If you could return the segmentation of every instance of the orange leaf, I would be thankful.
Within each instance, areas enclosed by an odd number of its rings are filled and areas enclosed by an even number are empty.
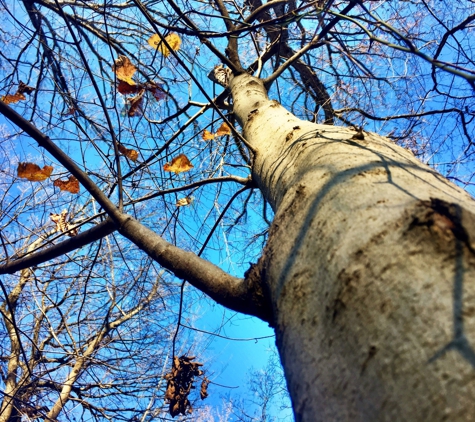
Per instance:
[[[139,116],[142,114],[142,110],[143,96],[145,89],[141,89],[141,90],[136,96],[129,98],[127,102],[130,107],[128,111],[128,116],[131,117]]]
[[[202,134],[202,139],[205,141],[213,140],[215,137],[215,135],[209,131],[205,129]]]
[[[176,204],[177,207],[185,206],[190,205],[193,201],[193,199],[192,198],[187,196],[187,197],[182,198],[177,201]]]
[[[14,93],[16,94],[9,94],[2,97],[1,96],[1,100],[7,104],[16,103],[22,100],[26,100],[26,98],[24,94],[19,92]]]
[[[121,81],[123,81],[132,86],[136,83],[131,79],[137,69],[126,56],[121,55],[116,59],[113,66],[113,70],[116,74],[117,78]]]
[[[128,149],[122,145],[120,144],[119,143],[118,148],[119,152],[131,160],[135,162],[138,158],[138,151],[137,151],[133,149]]]
[[[60,191],[65,191],[69,192],[73,194],[78,194],[80,189],[79,181],[72,175],[70,176],[69,176],[68,180],[64,181],[59,179],[55,180],[53,184],[54,186],[59,187]]]
[[[5,102],[7,104],[16,103],[23,100],[27,100],[24,94],[25,93],[29,95],[35,90],[35,88],[28,86],[23,82],[20,79],[16,94],[8,94],[2,97],[1,96],[1,100]]]
[[[170,51],[166,45],[162,42],[162,38],[158,34],[154,34],[149,38],[148,43],[151,47],[155,48],[159,51],[166,57],[169,57]],[[164,36],[165,40],[173,51],[178,51],[181,45],[181,39],[179,35],[175,33],[171,33],[165,37]]]
[[[181,154],[176,157],[172,159],[171,163],[167,163],[162,167],[166,171],[173,172],[176,174],[189,171],[193,166],[189,160],[184,154]]]
[[[18,163],[17,174],[19,178],[24,178],[30,181],[43,181],[49,178],[53,170],[53,166],[44,166],[42,170],[38,165],[31,163]]]
[[[118,92],[124,95],[136,94],[139,90],[139,89],[140,88],[135,85],[131,85],[127,82],[122,80],[120,80],[118,85],[117,88]]]
[[[229,135],[231,134],[231,130],[227,123],[223,122],[216,132],[215,136],[220,136]]]

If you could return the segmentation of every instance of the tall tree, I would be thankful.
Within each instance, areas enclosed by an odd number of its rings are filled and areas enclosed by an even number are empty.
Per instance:
[[[26,161],[35,141],[55,175],[70,177],[55,185],[79,182],[82,194],[70,200],[47,199],[52,205],[83,206],[85,218],[95,226],[68,240],[56,239],[53,246],[41,247],[24,233],[31,229],[22,211],[26,200],[13,202],[16,218],[4,213],[14,230],[1,236],[5,255],[1,274],[20,272],[19,285],[39,269],[42,274],[51,261],[71,252],[78,253],[113,232],[121,235],[117,245],[125,272],[134,273],[123,250],[133,244],[160,266],[230,309],[259,317],[273,326],[297,420],[466,420],[474,412],[475,368],[473,299],[475,204],[463,187],[471,187],[474,115],[473,1],[312,1],[174,1],[23,1],[2,4],[9,23],[3,31],[3,100],[0,111],[16,128],[12,136],[22,145],[21,160]],[[227,255],[239,260],[244,234],[250,239],[267,239],[258,259],[241,278],[219,266]],[[50,170],[19,165],[17,175],[41,181],[43,195],[51,195]],[[13,346],[16,336],[10,300],[4,304],[4,320]],[[58,407],[74,397],[70,374],[62,384]],[[73,368],[81,371],[91,359],[87,354],[94,335],[82,345],[83,353]],[[151,300],[157,284],[151,284],[142,293]],[[47,410],[47,418],[58,418],[55,405]],[[112,326],[108,316],[100,331]],[[63,222],[64,235],[74,229]],[[459,184],[452,185],[436,168]],[[254,204],[263,209],[259,219]],[[18,367],[6,375],[15,378]],[[24,238],[23,251],[15,249]]]

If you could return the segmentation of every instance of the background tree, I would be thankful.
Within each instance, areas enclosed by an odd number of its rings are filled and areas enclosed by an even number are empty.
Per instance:
[[[42,181],[31,184],[14,183],[16,162],[2,169],[7,177],[2,204],[3,273],[17,273],[4,281],[3,319],[12,350],[7,355],[5,407],[26,394],[23,383],[47,382],[42,371],[33,379],[27,362],[64,375],[44,386],[57,395],[40,411],[54,419],[69,401],[87,401],[72,387],[89,368],[102,367],[116,345],[97,361],[103,342],[122,341],[119,325],[134,333],[135,316],[145,314],[148,323],[171,322],[164,296],[178,307],[178,328],[182,327],[184,282],[188,282],[226,307],[260,317],[274,327],[297,420],[461,420],[472,414],[475,355],[470,343],[474,328],[470,279],[473,272],[473,199],[421,162],[431,165],[464,187],[471,186],[474,70],[471,37],[475,17],[472,2],[420,1],[271,1],[156,2],[2,1],[6,25],[2,30],[2,80],[4,95],[0,110],[11,123],[8,152],[18,161],[42,164],[26,177]],[[60,236],[52,240],[46,229],[50,212],[59,213],[66,208],[71,219],[64,222],[64,237],[81,222],[81,233],[66,240]],[[23,317],[16,316],[15,297],[33,285],[38,304]],[[35,364],[35,349],[41,345],[63,348],[60,357],[48,350],[51,365]],[[80,183],[80,194],[56,192],[43,165],[51,165],[56,185]],[[252,253],[262,257],[241,279],[231,263],[248,262]],[[19,343],[18,319],[31,324]],[[75,291],[70,293],[56,274],[67,277]],[[83,408],[98,418],[108,416],[83,404]],[[169,279],[169,273],[184,281],[181,289]],[[140,338],[147,339],[149,331],[140,324]],[[144,407],[130,407],[145,415],[153,414]],[[89,292],[92,277],[98,277],[97,288]],[[78,308],[82,310],[75,319],[64,319]],[[25,411],[15,403],[9,415]],[[35,334],[35,321],[47,324]],[[100,294],[100,307],[90,298]],[[129,396],[143,397],[131,387]],[[143,356],[130,366],[140,368]],[[170,272],[162,275],[155,262]],[[159,386],[159,373],[150,382]]]

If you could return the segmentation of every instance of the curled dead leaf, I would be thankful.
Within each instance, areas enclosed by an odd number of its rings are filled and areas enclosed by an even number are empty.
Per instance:
[[[30,181],[43,181],[49,178],[53,171],[53,167],[45,165],[42,170],[37,164],[25,162],[23,163],[19,162],[17,170],[17,174],[19,178],[24,178]]]
[[[211,132],[205,129],[202,134],[202,139],[205,141],[209,141],[214,139],[215,135]]]
[[[193,198],[188,196],[183,198],[182,198],[177,201],[176,204],[177,207],[185,206],[189,205],[193,202]]]
[[[69,192],[73,194],[78,194],[80,189],[79,181],[72,175],[70,176],[69,176],[68,180],[64,181],[59,179],[55,180],[53,184],[54,186],[59,187],[60,191],[65,191]]]
[[[28,95],[29,95],[36,89],[32,87],[27,85],[22,81],[20,79],[19,84],[17,91],[18,92],[24,94],[22,93],[26,93]]]
[[[14,94],[8,94],[4,96],[1,97],[1,99],[5,104],[9,104],[16,103],[23,100],[26,100],[25,94],[17,92]]]
[[[151,93],[155,100],[159,101],[165,98],[166,94],[161,85],[155,82],[147,82],[144,87],[147,91]]]
[[[154,34],[148,39],[148,43],[151,47],[155,48],[160,52],[166,57],[168,57],[170,53],[169,48],[162,42],[162,38],[159,34]],[[163,37],[173,51],[178,51],[181,45],[181,39],[179,35],[175,33],[171,33],[165,37]]]
[[[142,111],[143,97],[145,90],[146,89],[141,89],[138,94],[133,97],[127,99],[127,103],[129,106],[128,113],[127,113],[129,117],[134,117],[142,115]]]
[[[120,79],[117,89],[120,94],[127,95],[136,94],[139,90],[140,88],[136,85],[131,85],[127,82]]]
[[[223,122],[216,132],[215,136],[219,136],[230,135],[231,133],[231,129],[227,123]]]
[[[7,104],[16,103],[23,100],[26,100],[25,93],[29,95],[36,89],[27,85],[22,81],[20,79],[19,84],[17,90],[15,94],[8,94],[2,97],[1,96],[1,100]]]
[[[169,414],[174,417],[180,414],[192,413],[192,408],[188,396],[194,387],[195,377],[204,374],[198,367],[203,365],[197,362],[193,362],[194,357],[186,356],[177,357],[175,356],[173,360],[172,370],[164,377],[168,380],[165,396],[165,402],[169,404]],[[205,377],[201,385],[200,395],[203,399],[208,395],[207,390],[208,381]]]
[[[194,167],[186,156],[185,154],[181,154],[176,157],[172,159],[171,163],[166,163],[163,167],[164,171],[173,172],[176,174],[189,171],[190,169]]]
[[[115,61],[113,66],[113,70],[119,80],[127,83],[128,85],[133,86],[136,84],[132,79],[132,77],[137,70],[135,66],[131,62],[128,57],[121,55]]]
[[[201,384],[200,393],[200,398],[203,400],[209,396],[207,389],[208,385],[210,382],[205,376]]]
[[[67,112],[62,114],[62,116],[70,116],[75,115],[75,114],[77,111],[77,109],[73,107],[69,107]]]
[[[56,225],[56,230],[60,232],[67,232],[68,237],[72,237],[77,235],[79,231],[79,228],[74,226],[71,222],[67,222],[66,220],[68,212],[67,210],[64,210],[59,214],[50,213],[50,218]]]
[[[129,149],[124,146],[120,144],[119,143],[118,148],[119,152],[134,162],[137,161],[139,155],[137,151],[133,149]]]

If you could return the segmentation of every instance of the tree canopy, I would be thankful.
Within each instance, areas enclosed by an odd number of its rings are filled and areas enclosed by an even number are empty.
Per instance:
[[[266,309],[221,297],[220,280],[241,278],[251,263],[256,262],[266,241],[273,214],[251,177],[254,153],[232,111],[232,99],[226,80],[247,72],[261,78],[270,96],[298,117],[322,124],[351,127],[357,132],[374,131],[400,145],[469,192],[473,183],[475,112],[474,2],[470,0],[374,1],[215,0],[105,1],[33,0],[1,1],[0,93],[1,97],[0,211],[1,330],[2,420],[20,420],[22,416],[67,420],[73,414],[98,420],[161,420],[167,411],[186,414],[190,409],[184,398],[175,402],[170,384],[174,355],[187,358],[173,368],[193,362],[193,339],[185,327],[203,298],[201,292],[187,288],[188,281],[225,306],[266,319]],[[157,264],[156,256],[142,252],[148,247],[118,233],[127,224],[122,215],[132,216],[145,238],[155,232],[176,249],[176,254]],[[217,288],[204,288],[198,273],[214,271],[180,251],[192,252],[222,268],[214,274]],[[198,384],[205,379],[197,368],[193,376]],[[171,407],[164,408],[165,394]]]

